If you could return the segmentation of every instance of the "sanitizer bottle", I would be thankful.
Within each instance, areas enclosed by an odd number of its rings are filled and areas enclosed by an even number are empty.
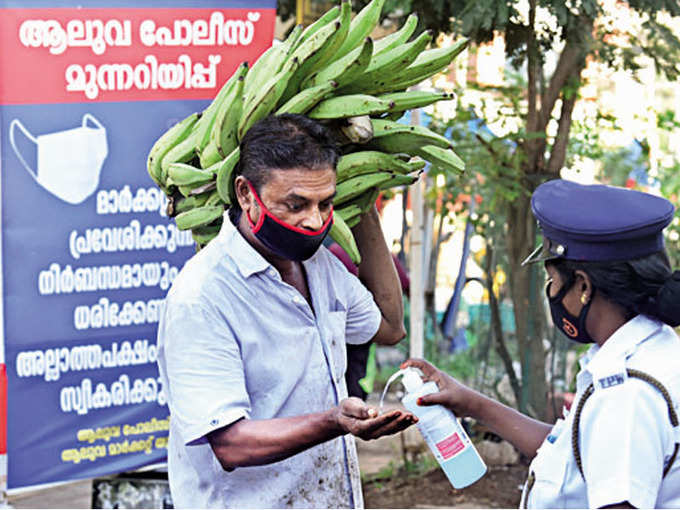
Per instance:
[[[402,400],[404,407],[419,418],[417,425],[423,437],[454,488],[459,489],[470,485],[478,480],[485,474],[487,467],[454,414],[441,405],[425,406],[416,405],[417,399],[422,396],[440,391],[434,381],[424,383],[416,370],[411,368],[405,368],[402,375],[402,382],[407,393]]]

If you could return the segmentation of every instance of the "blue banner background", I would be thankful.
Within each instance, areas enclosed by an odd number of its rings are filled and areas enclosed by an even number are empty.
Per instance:
[[[72,229],[82,233],[86,228],[125,226],[136,218],[142,227],[172,222],[156,212],[98,215],[96,211],[96,192],[79,205],[72,205],[62,201],[37,184],[20,163],[9,143],[8,125],[16,117],[35,135],[79,127],[83,114],[90,113],[106,127],[109,151],[102,168],[98,190],[121,189],[128,184],[132,191],[155,186],[146,173],[146,155],[154,140],[173,122],[203,108],[207,101],[12,106],[0,107],[2,123],[2,212],[5,338],[8,370],[8,486],[12,488],[62,480],[91,477],[128,470],[165,459],[164,449],[154,449],[152,453],[132,453],[75,463],[62,461],[61,452],[66,449],[109,444],[104,439],[90,443],[77,440],[77,430],[121,425],[121,436],[110,441],[146,439],[148,434],[125,437],[122,433],[122,425],[167,418],[167,408],[154,402],[91,410],[87,414],[63,413],[60,407],[60,392],[63,387],[80,385],[83,378],[90,378],[94,386],[101,381],[109,387],[123,373],[132,379],[158,376],[154,362],[142,365],[65,373],[56,381],[45,381],[44,377],[18,377],[15,361],[19,352],[57,347],[98,344],[109,350],[113,343],[141,339],[155,343],[157,324],[136,325],[83,330],[76,330],[72,313],[77,305],[94,304],[103,296],[113,302],[161,299],[166,293],[159,287],[40,296],[37,276],[53,262],[73,268],[164,261],[179,268],[194,252],[193,246],[181,247],[171,254],[164,249],[83,255],[78,261],[70,256],[68,240]],[[32,143],[25,140],[23,154],[30,153]],[[167,436],[167,432],[154,432],[154,437]]]
[[[51,482],[89,478],[126,471],[165,460],[166,452],[162,444],[145,451],[112,455],[110,448],[115,443],[167,437],[167,430],[149,431],[125,435],[123,426],[168,419],[168,408],[155,401],[92,409],[83,414],[63,410],[62,399],[64,388],[82,388],[83,380],[90,380],[93,392],[99,383],[110,389],[123,378],[157,381],[158,373],[154,359],[138,365],[63,372],[56,380],[46,380],[45,376],[19,376],[26,370],[17,366],[18,356],[55,349],[70,349],[80,346],[100,346],[102,350],[120,349],[124,342],[147,341],[147,346],[156,344],[157,323],[78,330],[74,324],[74,310],[81,305],[93,306],[103,297],[113,303],[162,300],[167,291],[159,286],[78,292],[67,294],[40,294],[39,275],[54,263],[75,270],[79,268],[162,262],[179,269],[194,252],[193,245],[178,247],[173,253],[164,248],[85,254],[76,260],[69,251],[69,237],[74,230],[83,235],[86,229],[129,226],[132,220],[139,221],[142,232],[147,225],[167,225],[175,222],[156,211],[137,213],[97,214],[97,192],[104,190],[121,190],[128,185],[133,197],[138,189],[156,188],[146,172],[146,157],[153,142],[171,125],[195,111],[201,111],[209,102],[204,100],[12,105],[0,105],[0,174],[2,217],[3,324],[8,381],[8,488],[16,488]],[[62,200],[38,184],[21,163],[9,141],[10,123],[16,118],[36,137],[80,127],[84,114],[93,115],[106,129],[108,154],[102,166],[97,190],[82,203],[74,205]],[[163,8],[276,8],[275,0],[218,0],[150,1],[110,0],[78,2],[78,7]],[[29,0],[0,1],[0,8],[29,8],[76,7],[73,2]],[[16,131],[16,146],[35,172],[37,163],[36,145],[22,133]],[[89,441],[77,432],[119,426],[120,436]],[[69,452],[75,450],[87,457],[94,447],[105,447],[103,458],[68,460]],[[47,77],[45,87],[51,86]]]

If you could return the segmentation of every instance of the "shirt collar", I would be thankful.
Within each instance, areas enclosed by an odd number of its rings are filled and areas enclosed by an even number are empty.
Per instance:
[[[258,251],[253,248],[238,230],[229,218],[228,209],[223,216],[223,224],[217,237],[225,244],[227,252],[238,268],[243,277],[247,278],[254,274],[267,270],[271,265]]]
[[[595,343],[579,361],[582,369],[586,369],[591,373],[597,370],[601,364],[607,363],[611,360],[618,359],[625,360],[626,357],[634,351],[637,346],[648,338],[663,326],[660,322],[643,315],[637,315],[619,328],[607,339],[601,347]]]

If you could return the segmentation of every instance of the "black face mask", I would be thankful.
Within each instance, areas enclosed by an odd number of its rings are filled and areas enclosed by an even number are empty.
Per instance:
[[[313,231],[298,228],[283,221],[274,216],[264,205],[252,185],[248,183],[253,194],[260,208],[260,214],[257,224],[253,223],[248,214],[245,215],[254,235],[262,244],[279,257],[290,260],[301,261],[308,259],[316,252],[331,229],[333,222],[333,212],[332,208],[328,218],[319,230]]]
[[[586,329],[586,319],[588,311],[592,302],[592,297],[582,308],[578,318],[568,312],[562,302],[566,294],[573,285],[575,281],[572,279],[564,285],[554,297],[550,296],[550,282],[546,287],[546,293],[548,297],[552,319],[555,326],[559,329],[570,339],[577,342],[586,344],[595,342],[588,333]],[[592,294],[594,297],[594,289]]]

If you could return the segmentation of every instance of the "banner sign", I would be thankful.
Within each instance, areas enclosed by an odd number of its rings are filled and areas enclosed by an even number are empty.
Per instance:
[[[240,0],[171,2],[83,1],[78,8],[45,1],[0,2],[0,172],[2,231],[2,284],[3,328],[8,384],[7,434],[8,488],[109,475],[165,460],[169,415],[157,372],[156,332],[166,293],[178,271],[195,250],[190,233],[179,231],[165,213],[167,199],[146,174],[146,157],[153,142],[171,125],[205,106],[242,61],[253,61],[272,43],[275,15],[275,0],[245,2]]]

